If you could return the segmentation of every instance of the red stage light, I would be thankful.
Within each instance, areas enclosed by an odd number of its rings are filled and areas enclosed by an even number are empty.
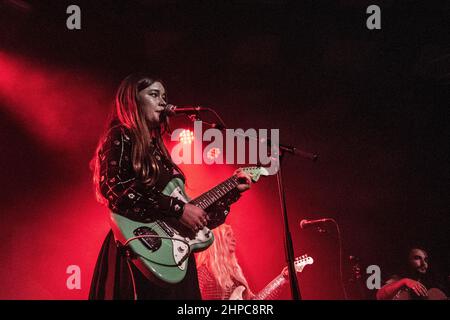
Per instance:
[[[105,122],[110,96],[105,85],[85,71],[61,68],[37,61],[30,57],[14,55],[0,50],[0,98],[2,111],[6,112],[34,138],[47,147],[70,151],[80,148],[97,139],[100,125]]]
[[[212,159],[219,158],[217,157],[221,154],[221,150],[218,148],[211,148],[207,153],[207,154],[208,159]]]
[[[191,144],[194,140],[194,135],[193,131],[186,129],[180,133],[179,138],[180,142],[181,142],[184,144]]]

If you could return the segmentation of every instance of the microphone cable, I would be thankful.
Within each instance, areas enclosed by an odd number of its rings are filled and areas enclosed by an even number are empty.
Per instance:
[[[335,219],[331,218],[330,217],[330,221],[332,221],[336,227],[338,236],[339,256],[339,267],[340,281],[342,289],[342,291],[344,295],[344,300],[348,300],[348,297],[346,289],[344,282],[343,271],[343,253],[342,238],[340,229],[339,225]]]

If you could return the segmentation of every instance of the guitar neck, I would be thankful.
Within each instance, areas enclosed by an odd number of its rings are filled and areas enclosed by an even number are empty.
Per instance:
[[[275,298],[279,293],[283,287],[287,282],[286,278],[281,274],[273,280],[252,299],[255,300],[263,300]]]
[[[237,176],[233,176],[219,184],[210,190],[195,198],[190,203],[195,205],[205,210],[227,194],[232,190],[239,184]]]

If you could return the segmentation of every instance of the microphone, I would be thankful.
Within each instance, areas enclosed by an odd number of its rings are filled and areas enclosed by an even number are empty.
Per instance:
[[[167,104],[162,112],[164,115],[169,116],[173,116],[179,114],[184,114],[189,115],[196,114],[200,111],[203,111],[207,109],[199,106],[193,107],[179,107],[171,104]]]
[[[312,220],[308,220],[304,219],[300,221],[300,227],[301,229],[305,229],[312,226],[319,225],[320,225],[328,221],[332,221],[331,220],[330,218],[321,218],[323,219]]]

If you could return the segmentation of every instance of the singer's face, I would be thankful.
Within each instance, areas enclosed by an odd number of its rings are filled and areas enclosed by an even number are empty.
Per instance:
[[[138,102],[140,106],[143,110],[145,114],[147,122],[149,123],[151,127],[156,127],[160,124],[161,111],[163,111],[166,104],[166,92],[164,86],[159,82],[155,82],[138,93]]]
[[[424,274],[427,272],[428,266],[428,256],[426,252],[422,250],[418,249],[412,249],[409,254],[409,264],[411,268],[415,271],[419,273]]]

